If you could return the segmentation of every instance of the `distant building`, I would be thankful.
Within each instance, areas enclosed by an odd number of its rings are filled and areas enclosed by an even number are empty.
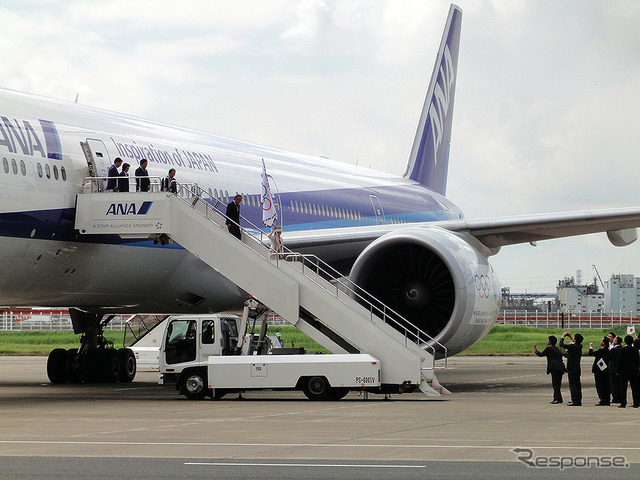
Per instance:
[[[559,281],[557,286],[558,308],[563,313],[599,313],[603,312],[604,294],[598,292],[598,288],[596,283],[589,285],[579,285],[572,276]]]
[[[620,274],[611,276],[610,280],[604,282],[605,286],[604,291],[604,311],[607,313],[615,313],[619,312],[637,314],[640,312],[640,278],[634,277],[633,274]]]
[[[557,298],[555,294],[547,293],[511,293],[510,287],[502,287],[502,303],[501,310],[522,310],[544,312],[555,312],[557,308]]]

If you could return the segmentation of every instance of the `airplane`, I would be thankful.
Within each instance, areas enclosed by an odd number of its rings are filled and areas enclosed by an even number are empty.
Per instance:
[[[460,209],[445,196],[462,18],[461,8],[451,5],[410,154],[403,176],[396,176],[313,156],[231,139],[40,96],[0,88],[0,189],[3,200],[0,209],[0,306],[69,307],[75,332],[86,336],[88,348],[97,348],[104,323],[110,314],[161,313],[186,314],[239,311],[249,295],[178,244],[114,235],[84,235],[74,228],[76,198],[87,177],[103,177],[118,156],[135,170],[143,158],[147,160],[149,176],[163,178],[172,167],[180,184],[196,185],[210,193],[210,202],[225,205],[238,193],[244,196],[241,213],[247,224],[261,225],[261,168],[264,160],[273,187],[285,246],[294,251],[316,255],[441,343],[453,354],[463,351],[486,335],[497,319],[501,298],[500,283],[489,261],[503,246],[606,231],[612,244],[624,247],[637,239],[636,229],[640,224],[640,208],[615,209],[467,220]]]

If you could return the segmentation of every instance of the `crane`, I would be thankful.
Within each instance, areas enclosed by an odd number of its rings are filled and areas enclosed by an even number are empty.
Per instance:
[[[602,286],[603,290],[604,290],[605,287],[600,275],[595,264],[592,265]]]

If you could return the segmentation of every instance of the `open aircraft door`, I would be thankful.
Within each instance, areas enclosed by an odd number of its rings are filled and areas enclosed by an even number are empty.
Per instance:
[[[89,174],[92,177],[108,177],[108,170],[112,162],[111,162],[110,157],[105,145],[102,140],[88,138],[86,142],[80,142],[88,164]],[[98,187],[99,191],[104,191],[105,187],[105,180],[98,181]]]

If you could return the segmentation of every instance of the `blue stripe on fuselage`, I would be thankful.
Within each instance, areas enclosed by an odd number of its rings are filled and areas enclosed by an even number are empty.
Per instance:
[[[326,190],[286,193],[279,196],[279,223],[288,231],[306,230],[376,225],[380,223],[380,217],[376,215],[370,196],[375,195],[384,209],[384,223],[407,223],[457,219],[461,218],[460,210],[444,198],[433,194],[419,185],[407,184],[381,187]],[[40,210],[0,214],[0,236],[74,242],[106,244],[121,244],[150,247],[167,248],[167,246],[154,245],[153,241],[144,239],[124,239],[117,235],[81,235],[74,229],[75,211],[72,207],[63,209]],[[241,215],[256,226],[262,227],[262,208],[254,203],[242,205]],[[181,248],[174,244],[172,248]]]

